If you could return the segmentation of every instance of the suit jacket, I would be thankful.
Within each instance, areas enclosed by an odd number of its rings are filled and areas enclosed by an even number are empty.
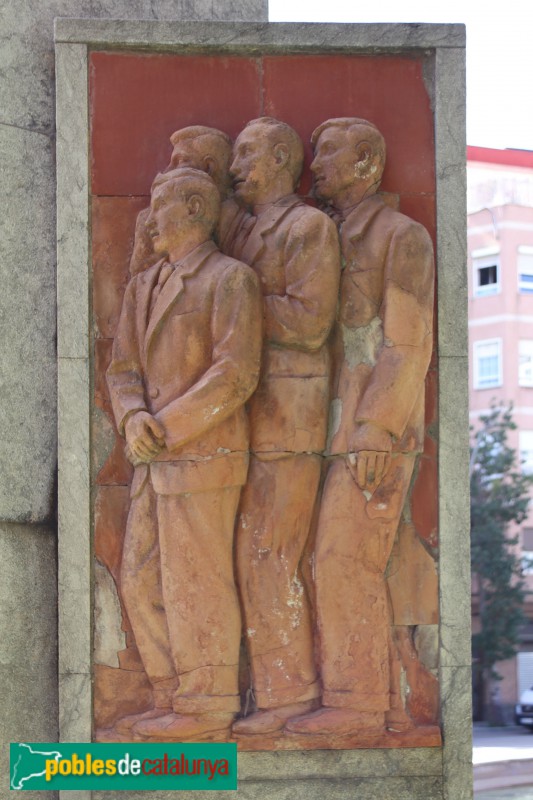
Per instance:
[[[338,328],[342,344],[337,374],[337,420],[331,446],[332,454],[346,453],[356,424],[369,421],[388,431],[393,436],[393,452],[422,451],[424,434],[424,383],[432,351],[433,337],[432,332],[434,277],[433,249],[429,235],[423,226],[387,206],[379,195],[374,195],[359,204],[347,217],[341,228],[341,248],[345,265],[341,279]]]
[[[127,416],[135,410],[147,410],[164,426],[166,447],[149,466],[155,490],[161,493],[176,493],[243,484],[246,478],[249,436],[244,404],[256,386],[259,372],[261,341],[261,301],[257,278],[250,268],[220,253],[213,242],[207,241],[183,258],[165,283],[150,314],[151,297],[164,261],[135,276],[127,286],[107,377],[116,423],[122,435]],[[135,470],[140,475],[147,472],[146,466]],[[135,476],[133,491],[141,478]]]
[[[325,445],[329,394],[330,357],[327,340],[335,318],[340,270],[340,256],[337,232],[334,224],[324,213],[306,205],[297,195],[289,195],[272,204],[258,217],[246,238],[242,236],[242,224],[222,241],[222,248],[249,264],[258,276],[263,296],[264,339],[260,383],[249,404],[251,428],[251,449],[256,452],[273,453],[322,451]]]

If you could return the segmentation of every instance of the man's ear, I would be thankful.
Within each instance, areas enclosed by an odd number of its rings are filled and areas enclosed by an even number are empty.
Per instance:
[[[287,145],[281,142],[280,142],[275,145],[273,149],[274,155],[276,162],[279,167],[284,167],[288,163],[290,154],[289,149]]]
[[[193,194],[188,198],[187,205],[189,217],[193,220],[200,219],[204,216],[205,210],[205,201],[203,197],[199,194]]]
[[[359,178],[366,178],[371,175],[375,168],[372,148],[369,142],[363,141],[357,144],[355,150],[356,159],[355,168],[355,176]]]
[[[211,156],[206,156],[203,161],[205,170],[205,172],[212,178],[216,170],[217,165],[215,159]]]

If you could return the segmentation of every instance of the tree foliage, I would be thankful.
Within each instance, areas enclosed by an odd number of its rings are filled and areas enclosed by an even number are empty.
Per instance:
[[[470,479],[471,501],[471,564],[474,583],[477,588],[479,600],[480,631],[473,636],[473,650],[481,678],[499,678],[495,665],[500,661],[511,657],[516,653],[520,630],[525,621],[523,613],[525,590],[520,553],[516,551],[517,537],[510,536],[508,528],[511,523],[521,524],[527,516],[530,489],[533,477],[522,473],[518,464],[516,451],[508,445],[508,432],[516,429],[510,408],[493,407],[488,415],[480,417],[481,426],[473,435],[471,449]]]

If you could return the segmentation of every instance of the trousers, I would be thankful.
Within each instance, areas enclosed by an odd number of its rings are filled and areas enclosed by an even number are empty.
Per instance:
[[[243,611],[245,632],[256,704],[261,710],[313,699],[320,694],[314,657],[312,627],[309,602],[300,571],[300,563],[310,527],[320,477],[321,457],[310,454],[297,454],[271,460],[255,456],[251,457],[247,483],[243,489],[236,533],[238,581]]]
[[[156,707],[171,707],[177,713],[235,712],[239,710],[238,667],[241,632],[241,617],[234,577],[233,558],[234,526],[241,486],[227,487],[204,492],[169,495],[156,494],[149,478],[139,495],[132,498],[127,524],[121,569],[121,592],[144,667],[153,687]]]
[[[389,596],[385,574],[414,467],[415,455],[393,454],[391,465],[382,482],[372,496],[359,488],[351,474],[344,456],[334,459],[326,477],[318,522],[315,555],[316,606],[324,706],[353,708],[359,711],[380,712],[390,708],[390,655],[391,617]]]

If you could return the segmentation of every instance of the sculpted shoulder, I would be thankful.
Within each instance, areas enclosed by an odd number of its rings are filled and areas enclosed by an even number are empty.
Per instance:
[[[229,288],[240,288],[254,292],[259,292],[259,280],[254,270],[245,263],[216,251],[211,257],[213,265],[218,275],[218,282],[223,284]]]
[[[302,202],[295,206],[290,212],[292,217],[300,221],[302,225],[317,226],[327,228],[336,229],[335,223],[333,221],[326,213],[315,207],[307,204],[302,199]]]
[[[388,278],[416,297],[423,303],[432,303],[434,276],[434,259],[433,246],[430,235],[424,226],[412,219],[399,212],[389,209],[381,215],[387,224],[383,231],[383,239],[388,242],[387,251],[386,274]]]
[[[287,222],[291,227],[291,237],[319,243],[321,247],[332,248],[336,253],[339,247],[337,227],[332,219],[320,210],[302,202],[290,210],[286,218]]]
[[[414,244],[415,242],[423,249],[433,252],[433,246],[431,238],[426,228],[420,223],[402,213],[384,205],[381,211],[375,220],[376,225],[383,226],[383,234],[390,234],[406,243],[410,241]]]

